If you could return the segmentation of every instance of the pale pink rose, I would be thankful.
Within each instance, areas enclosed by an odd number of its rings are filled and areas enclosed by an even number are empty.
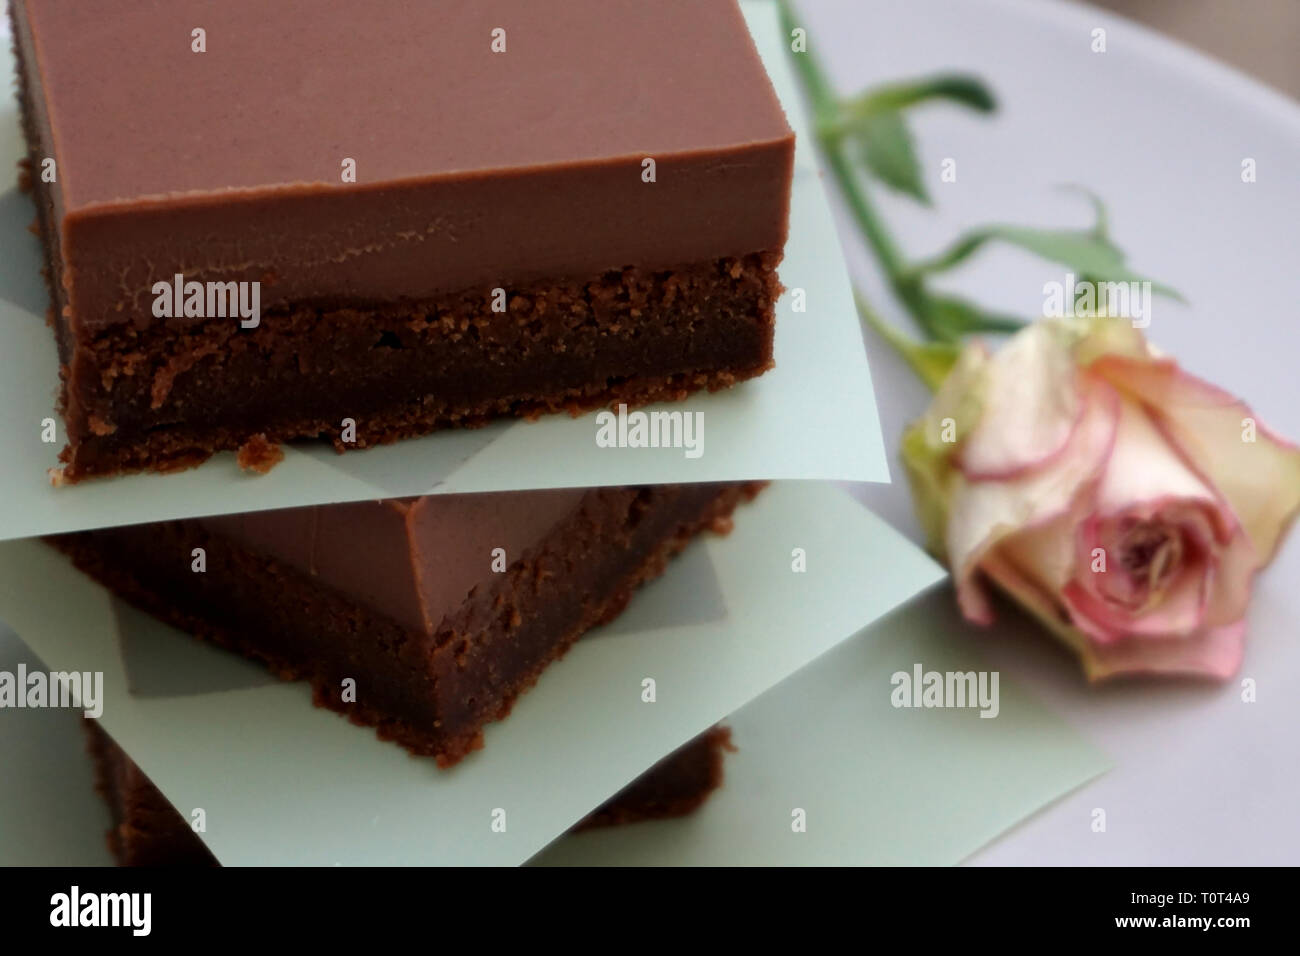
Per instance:
[[[1247,610],[1255,572],[1270,562],[1300,505],[1300,449],[1272,435],[1239,400],[1192,376],[1152,349],[1132,324],[1115,319],[1038,321],[1013,337],[994,355],[977,345],[966,348],[926,414],[904,436],[903,458],[932,548],[949,561],[963,615],[982,624],[993,620],[986,584],[995,584],[1036,616],[1078,653],[1090,679],[1125,673],[1197,674],[1223,679],[1236,673],[1243,655]]]

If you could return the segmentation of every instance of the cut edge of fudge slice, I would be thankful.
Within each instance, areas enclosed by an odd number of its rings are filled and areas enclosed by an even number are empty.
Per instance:
[[[490,571],[491,553],[502,537],[451,520],[462,513],[449,495],[418,499],[385,534],[374,513],[357,512],[352,531],[335,521],[337,505],[301,510],[303,540],[275,545],[215,533],[198,519],[73,533],[48,539],[87,573],[119,596],[173,626],[265,663],[279,677],[310,680],[315,702],[376,729],[379,735],[449,767],[483,744],[483,726],[507,716],[515,700],[587,630],[617,617],[640,584],[662,573],[668,561],[703,530],[729,531],[732,510],[758,492],[764,483],[593,489],[581,492],[575,505],[548,529],[544,521],[517,542],[522,553],[509,555],[504,573]],[[554,492],[520,492],[494,496],[457,496],[489,509],[494,499],[515,514]],[[419,578],[455,574],[445,566],[459,562],[474,570],[449,592]],[[409,561],[414,571],[366,576],[361,569]],[[194,548],[204,548],[206,569],[201,575],[190,570]],[[419,521],[421,500],[443,510],[426,523]],[[356,700],[343,693],[351,682]]]
[[[216,866],[220,865],[189,823],[95,719],[83,718],[87,748],[94,766],[96,790],[108,805],[112,823],[105,835],[109,851],[120,866]],[[665,757],[574,827],[574,831],[687,815],[700,807],[723,783],[724,752],[734,750],[729,729],[718,724]]]

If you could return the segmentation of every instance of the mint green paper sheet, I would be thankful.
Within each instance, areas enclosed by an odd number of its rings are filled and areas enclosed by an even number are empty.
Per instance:
[[[895,709],[891,704],[891,675],[922,663],[925,670],[962,671],[987,669],[954,612],[952,594],[944,587],[907,605],[743,708],[728,721],[738,750],[726,758],[724,786],[694,816],[588,832],[562,838],[533,860],[535,865],[955,865],[1012,826],[1108,769],[1110,760],[1041,703],[1002,676],[999,681],[1000,713],[990,720],[971,709]],[[793,809],[806,811],[806,832],[792,832]]]

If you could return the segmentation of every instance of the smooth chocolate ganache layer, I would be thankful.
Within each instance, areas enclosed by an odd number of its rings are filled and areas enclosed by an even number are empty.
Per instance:
[[[729,385],[770,368],[777,275],[788,227],[794,139],[734,0],[500,0],[367,3],[365,11],[302,0],[137,0],[89,23],[81,0],[12,0],[21,103],[61,364],[62,408],[69,437],[60,481],[125,470],[182,468],[220,450],[323,437],[344,451],[498,417],[656,400]],[[192,314],[159,314],[160,292],[177,278],[209,290]],[[212,289],[243,293],[256,286],[256,321],[213,310]]]

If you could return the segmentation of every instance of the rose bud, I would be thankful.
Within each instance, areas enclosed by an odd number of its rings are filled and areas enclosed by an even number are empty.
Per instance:
[[[1243,656],[1246,612],[1255,572],[1270,562],[1300,504],[1300,449],[1271,434],[1239,400],[1194,377],[1154,350],[1130,322],[1103,319],[1036,321],[991,355],[979,344],[965,348],[927,412],[903,437],[903,459],[929,546],[951,566],[962,614],[975,623],[989,623],[993,616],[986,585],[992,583],[1037,617],[1079,655],[1090,680],[1128,673],[1193,674],[1225,679],[1236,673]]]

